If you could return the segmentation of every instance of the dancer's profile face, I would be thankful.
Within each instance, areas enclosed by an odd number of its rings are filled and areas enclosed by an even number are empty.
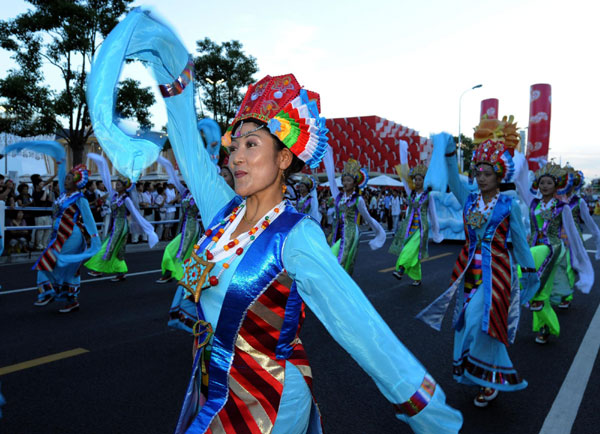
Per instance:
[[[297,186],[298,191],[301,196],[305,196],[308,194],[308,190],[307,186],[303,183],[298,183]]]
[[[347,175],[342,177],[342,182],[343,190],[347,193],[349,193],[353,191],[355,187],[355,182],[353,177]]]
[[[259,125],[252,122],[244,121],[240,131],[235,131],[241,137],[233,137],[230,147],[229,168],[234,177],[236,193],[244,198],[255,194],[268,193],[273,189],[281,190],[283,179],[283,171],[292,163],[292,153],[287,149],[279,150],[275,139],[266,128],[256,129]]]
[[[479,188],[482,193],[492,192],[498,189],[498,178],[492,167],[488,164],[478,164],[475,170],[475,175],[477,183]]]
[[[422,189],[424,184],[424,179],[421,175],[417,175],[413,177],[413,183],[415,187],[416,190],[418,191]]]
[[[115,184],[115,189],[118,193],[122,193],[126,190],[125,185],[122,181],[118,180],[117,180]]]
[[[231,172],[228,167],[223,167],[221,170],[220,174],[224,179],[229,186],[233,189],[235,189],[235,185],[233,176]]]
[[[555,194],[556,192],[556,185],[553,178],[549,176],[543,176],[539,181],[538,183],[540,192],[543,196],[551,196]]]
[[[75,183],[73,177],[74,176],[70,173],[68,173],[65,178],[64,185],[66,190],[71,191],[75,189]]]

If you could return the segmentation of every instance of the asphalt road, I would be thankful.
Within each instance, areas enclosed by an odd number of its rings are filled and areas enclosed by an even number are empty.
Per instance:
[[[1,390],[7,401],[0,424],[1,434],[142,433],[173,433],[187,383],[191,360],[191,338],[185,334],[166,328],[167,315],[175,286],[154,284],[159,272],[131,276],[122,284],[105,281],[83,282],[80,300],[81,310],[68,315],[58,315],[56,304],[41,308],[33,307],[35,291],[3,294],[2,292],[35,286],[35,274],[28,264],[0,265],[0,368],[80,348],[88,352],[32,367],[22,365],[20,370],[0,376]],[[378,272],[394,265],[395,258],[387,253],[389,242],[380,251],[372,252],[365,243],[361,244],[353,276],[378,311],[402,341],[421,361],[444,389],[449,403],[462,412],[465,420],[463,433],[538,433],[552,405],[600,301],[598,283],[589,295],[576,294],[571,310],[559,313],[562,329],[560,337],[541,347],[534,343],[530,313],[523,310],[517,342],[508,350],[512,360],[529,385],[524,391],[503,394],[486,409],[475,408],[471,402],[477,390],[455,383],[452,377],[452,331],[449,317],[445,321],[441,332],[436,332],[413,317],[446,288],[452,266],[461,245],[449,243],[430,246],[431,260],[423,264],[424,281],[420,288],[411,287],[408,280],[399,282],[388,272]],[[315,317],[309,311],[301,335],[313,369],[315,396],[320,406],[325,433],[410,433],[409,427],[395,419],[392,409],[371,380],[341,347],[336,344]],[[600,390],[599,368],[596,361],[572,431],[577,434],[599,432],[600,416],[597,407]],[[159,269],[162,250],[127,254],[130,273]]]

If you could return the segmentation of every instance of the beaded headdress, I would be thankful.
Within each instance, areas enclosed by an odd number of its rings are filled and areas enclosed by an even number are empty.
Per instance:
[[[127,192],[131,191],[135,186],[135,185],[129,178],[119,177],[118,180],[120,182],[123,184]]]
[[[359,162],[351,158],[344,163],[344,168],[342,174],[342,178],[345,176],[349,176],[353,178],[355,182],[359,189],[363,188],[367,185],[368,179],[368,171],[360,166]]]
[[[479,146],[474,150],[472,158],[473,166],[483,163],[489,164],[500,178],[502,183],[508,183],[513,182],[515,175],[515,164],[513,160],[514,152],[519,143],[519,137],[516,124],[512,115],[508,119],[506,116],[501,120],[483,118],[475,129],[473,143]]]
[[[79,164],[71,169],[70,172],[73,176],[73,179],[77,188],[78,189],[82,189],[87,185],[89,178],[89,173],[87,167],[83,164]]]
[[[422,164],[419,164],[409,170],[409,177],[413,178],[418,175],[423,176],[421,177],[425,178],[427,171],[427,166],[426,166]]]
[[[535,172],[535,179],[532,185],[532,189],[535,193],[539,188],[539,182],[542,177],[546,176],[552,178],[555,183],[558,195],[566,194],[570,188],[572,179],[571,181],[567,171],[559,165],[552,162],[549,162]]]
[[[315,185],[315,183],[314,179],[310,176],[306,175],[302,175],[298,182],[305,185],[310,193],[314,187]]]
[[[584,183],[584,176],[581,171],[577,171],[573,168],[567,163],[567,164],[564,168],[566,171],[569,178],[568,185],[570,192],[575,192],[579,191],[582,187]]]
[[[249,87],[236,116],[223,137],[222,142],[224,146],[230,146],[232,133],[239,122],[248,119],[258,120],[265,123],[271,134],[275,136],[294,154],[312,168],[316,168],[325,154],[328,140],[327,135],[328,130],[325,126],[325,118],[320,117],[320,99],[319,94],[303,89],[292,73],[280,76],[273,77],[267,76]]]

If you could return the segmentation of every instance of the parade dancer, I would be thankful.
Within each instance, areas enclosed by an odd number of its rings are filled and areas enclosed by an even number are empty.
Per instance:
[[[329,147],[324,161],[332,197],[335,202],[335,209],[332,230],[328,240],[332,247],[332,251],[337,258],[339,263],[348,273],[352,275],[360,238],[358,218],[359,213],[369,225],[375,234],[374,238],[368,242],[371,250],[376,250],[382,247],[386,238],[385,232],[381,225],[371,217],[359,190],[366,186],[368,181],[368,172],[360,167],[359,163],[353,159],[348,160],[344,165],[344,169],[342,173],[342,192],[338,189],[335,178],[332,149]]]
[[[594,243],[596,252],[595,259],[600,261],[600,230],[590,214],[586,201],[579,196],[579,192],[583,186],[584,182],[584,174],[580,171],[575,171],[572,167],[567,167],[566,169],[571,180],[569,181],[570,189],[566,195],[567,201],[571,209],[575,225],[583,242],[583,226],[592,235],[592,239]],[[557,306],[562,309],[568,309],[572,301],[573,293]],[[572,263],[570,257],[571,255],[569,251],[569,259],[572,269]]]
[[[169,282],[174,278],[179,281],[183,275],[184,268],[183,262],[189,258],[193,250],[193,246],[199,238],[200,228],[198,220],[199,211],[191,192],[181,183],[171,163],[163,157],[159,157],[157,161],[165,168],[169,176],[169,183],[173,184],[179,192],[181,198],[180,218],[177,230],[178,235],[170,242],[165,249],[161,265],[162,275],[156,282],[161,284]]]
[[[388,252],[398,256],[393,276],[400,280],[405,273],[413,280],[412,286],[421,286],[421,260],[428,257],[429,226],[431,225],[433,240],[438,243],[444,238],[440,235],[434,201],[430,197],[431,188],[424,189],[424,182],[427,171],[426,165],[419,164],[408,171],[409,179],[403,175],[403,181],[408,197],[408,206],[406,218],[400,223]],[[404,141],[400,142],[400,154],[401,166],[407,169],[407,159],[408,144]]]
[[[159,241],[151,224],[145,220],[133,203],[128,194],[134,187],[130,179],[118,179],[113,190],[110,175],[107,162],[102,156],[90,152],[87,157],[95,162],[98,167],[102,180],[109,194],[111,210],[111,220],[108,238],[104,241],[100,250],[84,264],[90,270],[89,275],[94,276],[100,276],[104,273],[117,273],[110,281],[119,282],[125,280],[128,269],[125,260],[126,245],[129,228],[127,217],[128,212],[131,217],[141,228],[148,238],[148,244],[151,248]]]
[[[530,304],[530,309],[533,313],[533,330],[539,333],[534,340],[541,345],[547,343],[550,335],[558,336],[560,332],[560,324],[552,305],[566,305],[572,297],[574,285],[584,293],[589,293],[594,280],[594,272],[589,258],[575,224],[571,210],[568,204],[558,199],[556,195],[564,195],[569,189],[569,178],[566,171],[558,165],[549,163],[535,172],[535,179],[530,190],[527,176],[519,176],[516,183],[518,192],[530,209],[531,236],[530,241],[531,251],[536,263],[540,280],[540,288]],[[562,238],[563,233],[569,239],[568,249]],[[575,272],[579,278],[575,284]],[[535,196],[539,192],[541,199]]]
[[[100,242],[94,220],[87,200],[80,191],[88,182],[88,169],[83,165],[78,165],[65,175],[65,154],[63,146],[56,142],[46,142],[42,141],[17,143],[7,147],[6,152],[28,149],[55,157],[59,167],[58,182],[59,180],[60,195],[53,204],[53,215],[54,221],[49,243],[32,269],[37,271],[38,296],[34,306],[44,306],[55,300],[64,301],[64,305],[58,312],[68,313],[79,309],[80,275],[80,268],[82,261],[94,255],[100,249]],[[86,238],[90,239],[89,247]]]
[[[460,414],[446,405],[442,389],[387,327],[359,288],[333,257],[320,227],[311,219],[297,212],[283,197],[284,179],[306,164],[314,168],[319,164],[327,145],[325,122],[319,115],[319,95],[303,89],[292,74],[274,77],[267,76],[249,88],[240,108],[224,139],[231,149],[229,165],[235,177],[235,192],[228,187],[208,158],[195,129],[194,92],[188,53],[172,32],[145,10],[135,9],[105,39],[103,48],[92,69],[90,88],[95,89],[95,79],[105,84],[105,71],[119,70],[114,60],[140,56],[154,60],[146,63],[160,80],[172,80],[162,86],[169,115],[169,137],[182,174],[196,201],[207,230],[195,248],[181,283],[194,298],[198,319],[194,329],[196,337],[193,372],[176,433],[228,432],[293,433],[321,432],[319,413],[310,391],[312,379],[307,358],[298,335],[306,303],[336,339],[375,380],[380,389],[395,406],[399,418],[409,423],[415,432],[458,433],[462,420]],[[97,96],[98,105],[92,104],[91,119],[101,122],[108,118],[93,111],[111,114],[113,105],[102,105],[102,95]],[[147,49],[150,42],[143,34],[159,37],[163,50]],[[114,74],[114,86],[118,84],[118,74]]]
[[[512,118],[504,121],[482,119],[474,134],[474,143],[478,145],[473,154],[472,163],[479,191],[472,193],[460,179],[457,165],[456,146],[452,137],[444,133],[434,137],[434,162],[436,166],[445,159],[449,188],[462,205],[466,240],[452,272],[452,286],[417,316],[438,331],[451,298],[458,291],[453,326],[455,330],[454,340],[453,371],[455,380],[460,383],[480,387],[474,399],[474,406],[484,407],[497,397],[499,391],[506,392],[522,390],[528,383],[519,375],[507,352],[509,344],[513,342],[518,324],[519,304],[525,304],[533,295],[540,284],[529,248],[518,202],[510,196],[500,192],[501,184],[512,183],[515,176],[514,149],[519,144]],[[522,290],[518,289],[516,264],[520,264],[524,276],[521,280]],[[506,244],[510,236],[512,249]]]
[[[313,218],[320,224],[321,220],[321,215],[319,211],[317,192],[316,186],[317,187],[315,179],[311,176],[306,175],[302,175],[299,181],[296,185],[296,187],[298,194],[295,207],[298,212],[309,215]]]

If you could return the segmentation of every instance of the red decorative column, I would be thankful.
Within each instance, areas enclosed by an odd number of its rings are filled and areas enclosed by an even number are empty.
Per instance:
[[[495,98],[490,98],[481,101],[481,106],[480,118],[481,120],[486,114],[488,119],[498,119],[498,114],[499,100]]]
[[[535,171],[548,160],[551,113],[551,86],[548,84],[533,84],[530,90],[530,108],[528,133],[527,152],[526,156],[529,164],[529,169]]]

